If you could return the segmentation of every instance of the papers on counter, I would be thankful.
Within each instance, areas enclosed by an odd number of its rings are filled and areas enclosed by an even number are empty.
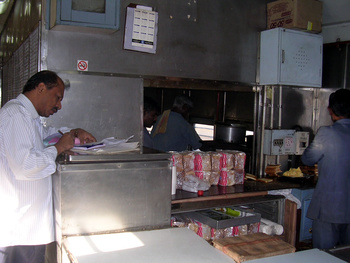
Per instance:
[[[103,147],[106,145],[102,142],[94,142],[96,143],[91,143],[82,145],[74,146],[73,150],[74,149],[87,150],[90,150]]]
[[[83,145],[76,146],[71,149],[71,151],[82,154],[112,154],[130,151],[136,150],[138,148],[139,144],[138,142],[128,142],[130,139],[134,137],[134,135],[131,136],[125,139],[117,139],[114,137],[110,137],[106,138],[99,142],[96,142]]]

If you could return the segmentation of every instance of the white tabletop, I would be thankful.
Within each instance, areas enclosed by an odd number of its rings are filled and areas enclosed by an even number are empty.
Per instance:
[[[131,263],[135,262],[170,263],[192,263],[196,262],[207,263],[217,262],[224,263],[234,263],[235,261],[211,245],[192,231],[186,228],[169,228],[167,229],[120,233],[96,235],[68,237],[64,242],[70,255],[75,257],[77,263],[91,263],[126,262]],[[250,263],[310,263],[314,262],[323,263],[343,263],[346,262],[318,249],[312,249],[293,253],[247,261]]]
[[[170,228],[168,229],[110,234],[69,237],[64,242],[71,255],[73,255],[79,263],[87,263],[126,262],[130,263],[134,262],[171,263],[192,263],[196,262],[207,263],[217,262],[224,263],[234,263],[235,261],[220,251],[216,249],[203,239],[187,228]]]

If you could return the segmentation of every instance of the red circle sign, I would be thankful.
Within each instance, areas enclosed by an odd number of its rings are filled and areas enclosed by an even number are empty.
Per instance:
[[[78,66],[77,64],[78,70],[82,71],[86,71],[88,68],[88,62],[83,60],[79,60],[81,61],[78,61]]]

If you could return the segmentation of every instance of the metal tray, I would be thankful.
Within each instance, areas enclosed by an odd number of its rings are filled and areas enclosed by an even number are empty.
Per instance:
[[[214,209],[204,210],[193,212],[185,213],[185,215],[191,218],[209,226],[216,229],[221,229],[236,226],[255,223],[260,222],[261,216],[259,213],[252,212],[249,210],[243,209],[239,207],[228,207],[235,210],[241,211],[241,216],[231,216],[223,212],[218,211]]]

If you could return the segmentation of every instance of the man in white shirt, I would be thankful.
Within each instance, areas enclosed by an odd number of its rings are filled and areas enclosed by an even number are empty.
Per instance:
[[[17,263],[36,263],[45,262],[45,245],[54,241],[54,226],[52,192],[52,175],[56,170],[56,157],[61,153],[72,148],[76,137],[83,143],[97,141],[91,134],[82,129],[65,130],[66,132],[54,146],[44,147],[43,139],[59,131],[52,127],[43,127],[39,116],[48,117],[60,110],[65,88],[62,80],[53,71],[41,71],[32,76],[25,85],[22,93],[16,98],[6,103],[0,110],[0,207],[1,211],[0,222],[0,247],[5,248],[5,262]]]

